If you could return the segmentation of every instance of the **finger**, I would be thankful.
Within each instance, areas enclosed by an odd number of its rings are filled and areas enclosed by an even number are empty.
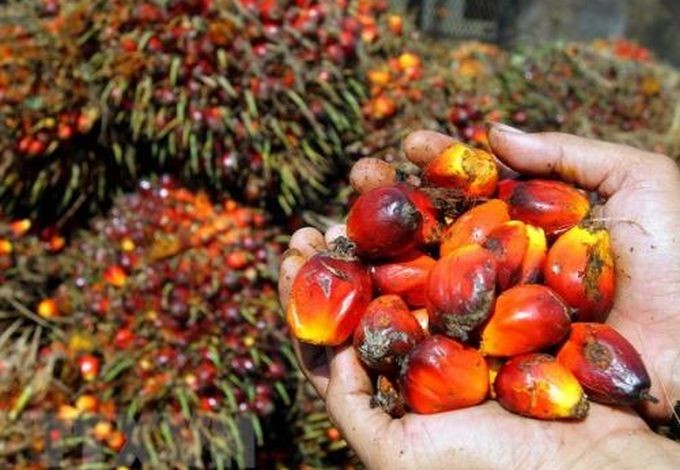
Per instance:
[[[379,408],[371,408],[370,400],[373,390],[370,378],[360,363],[353,347],[350,345],[330,351],[330,377],[326,397],[326,405],[331,418],[341,430],[344,437],[361,458],[366,459],[366,457],[374,454],[379,439],[387,439],[386,431],[392,420],[388,415]]]
[[[305,264],[306,259],[298,249],[289,249],[283,254],[279,274],[278,291],[279,289],[279,299],[284,309],[286,308],[293,283],[298,271]]]
[[[425,130],[421,130],[410,133],[405,139],[403,143],[403,148],[407,158],[412,162],[420,167],[424,167],[428,163],[457,141],[451,137],[437,132]]]
[[[665,157],[625,146],[598,141],[560,133],[543,133],[529,134],[502,124],[493,124],[489,133],[489,140],[492,148],[499,158],[520,173],[526,173],[542,175],[557,175],[562,179],[575,183],[589,190],[595,190],[606,196],[610,196],[628,181],[637,181],[639,170],[643,164],[654,164]]]
[[[349,175],[350,183],[355,190],[360,193],[364,193],[373,189],[389,185],[395,182],[396,175],[396,171],[394,167],[385,161],[375,158],[362,158],[353,165]]]
[[[317,229],[310,227],[305,227],[296,231],[292,236],[289,243],[289,247],[292,249],[297,249],[305,258],[309,258],[319,252],[326,249],[326,244],[323,235]]]
[[[303,343],[293,339],[293,347],[301,370],[305,376],[310,382],[320,397],[326,397],[329,381],[330,372],[326,348],[309,344]]]
[[[330,227],[326,232],[325,237],[325,241],[329,249],[333,249],[335,242],[340,238],[347,238],[347,229],[346,225],[342,224],[338,224]]]

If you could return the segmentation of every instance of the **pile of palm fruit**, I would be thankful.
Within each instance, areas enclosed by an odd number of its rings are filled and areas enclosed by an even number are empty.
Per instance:
[[[654,60],[647,50],[626,41],[598,41],[592,44],[558,44],[508,53],[482,43],[434,43],[419,37],[405,17],[388,12],[381,0],[23,0],[0,5],[0,398],[0,467],[103,466],[120,465],[249,466],[279,463],[283,466],[343,467],[355,464],[338,430],[327,419],[323,406],[297,372],[275,293],[277,264],[288,230],[310,221],[322,227],[345,211],[350,189],[342,177],[353,160],[366,155],[401,162],[400,141],[411,130],[431,127],[477,146],[486,147],[486,121],[504,121],[529,130],[556,129],[629,143],[680,157],[680,74]]]

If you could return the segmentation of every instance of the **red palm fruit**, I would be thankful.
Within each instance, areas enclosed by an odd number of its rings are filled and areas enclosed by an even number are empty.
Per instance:
[[[431,328],[463,341],[468,340],[468,334],[482,324],[490,315],[494,301],[497,272],[497,263],[493,254],[478,245],[467,245],[456,250],[449,255],[437,261],[430,273],[427,284],[426,293],[427,307]]]
[[[89,382],[93,381],[99,374],[100,368],[100,360],[98,357],[88,354],[86,354],[78,358],[77,362],[81,377],[86,381]]]
[[[371,267],[371,273],[374,284],[378,291],[383,294],[395,294],[401,296],[409,306],[416,307],[424,307],[426,303],[425,300],[425,287],[429,273],[432,268],[436,263],[434,259],[424,254],[417,254],[413,257],[409,257],[405,259]]]
[[[384,373],[388,373],[396,371],[405,355],[424,337],[424,333],[416,318],[409,312],[407,304],[397,295],[387,295],[376,298],[369,304],[358,325],[354,332],[353,343],[358,355],[365,365],[374,370]]]
[[[400,378],[401,389],[407,404],[416,413],[427,414],[453,410],[475,405],[484,401],[488,393],[489,377],[487,366],[483,356],[477,351],[449,338],[439,335],[434,335],[426,338],[415,347],[407,357],[402,367]]]
[[[495,255],[498,262],[498,282],[501,290],[505,290],[518,283],[521,273],[522,266],[528,245],[528,240],[525,224],[519,221],[512,220],[505,223],[492,230],[483,245],[487,249]]]
[[[329,253],[320,253],[312,257],[302,266],[293,283],[286,314],[289,327],[296,338],[309,343],[321,345],[339,345],[348,339],[353,332],[371,299],[372,291],[372,282],[367,269],[360,261]]]
[[[519,281],[520,284],[537,283],[541,277],[547,254],[547,240],[543,229],[525,223],[526,232],[528,241],[527,249],[522,264]]]
[[[631,405],[640,400],[649,399],[656,400],[648,394],[651,384],[650,378],[638,352],[621,334],[606,324],[592,323],[573,323],[569,337],[557,354],[557,360],[574,374],[586,391],[590,399],[600,403],[618,405]]]
[[[511,218],[542,228],[548,236],[557,235],[569,229],[583,220],[590,210],[590,204],[586,196],[573,187],[560,181],[535,179],[527,181],[505,180],[500,182],[498,186],[498,197],[508,203]]]
[[[490,197],[496,190],[499,175],[498,168],[493,156],[484,150],[471,148],[458,141],[446,149],[423,169],[423,177],[430,185],[459,190],[467,197]]]
[[[376,385],[376,392],[371,398],[371,407],[379,407],[394,418],[400,418],[406,414],[406,404],[404,398],[399,392],[395,384],[388,378],[386,376],[380,375],[377,380]]]
[[[497,199],[493,199],[471,209],[462,215],[452,224],[447,227],[442,235],[440,253],[442,257],[467,244],[482,244],[486,239],[491,231],[500,225],[510,220],[507,203]]]
[[[440,242],[441,233],[443,229],[440,216],[440,212],[431,196],[422,190],[404,183],[396,185],[403,191],[414,205],[422,217],[422,224],[418,236],[420,243],[424,245],[434,244]]]
[[[507,361],[499,370],[493,385],[497,401],[505,408],[510,411],[521,415],[544,420],[567,419],[581,419],[586,416],[589,406],[586,396],[579,382],[569,370],[559,363],[551,355],[536,353],[531,353],[514,357]]]
[[[493,314],[483,329],[480,349],[485,355],[498,356],[512,356],[520,354],[539,351],[556,344],[567,336],[570,326],[570,317],[568,307],[556,293],[549,288],[541,285],[528,284],[513,287],[504,292],[497,298]]]
[[[356,244],[357,252],[360,256],[371,258],[387,258],[394,257],[407,253],[417,244],[417,238],[422,222],[422,217],[415,206],[404,192],[395,186],[375,188],[359,196],[353,205],[348,215],[347,224],[348,237]]]
[[[544,272],[545,283],[553,289],[576,311],[575,315],[578,321],[604,321],[612,307],[615,293],[616,279],[614,262],[609,233],[604,229],[581,225],[571,229],[558,238],[548,252]]]

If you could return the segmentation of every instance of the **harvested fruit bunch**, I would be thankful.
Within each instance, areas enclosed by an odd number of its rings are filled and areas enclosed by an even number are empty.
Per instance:
[[[286,316],[296,338],[317,345],[336,346],[352,340],[358,357],[377,380],[375,403],[397,418],[406,412],[435,413],[476,405],[492,397],[511,412],[538,419],[583,419],[588,411],[588,400],[611,405],[631,405],[649,398],[650,380],[639,354],[623,336],[604,323],[614,303],[616,276],[610,236],[601,221],[591,218],[591,199],[585,191],[561,181],[520,177],[502,180],[493,154],[455,142],[423,166],[420,178],[409,177],[410,184],[384,178],[378,187],[362,187],[347,217],[347,237],[334,244],[333,250],[316,254],[303,265],[294,280]],[[364,160],[356,166],[384,167],[384,174],[399,179],[386,163]]]
[[[60,276],[67,280],[50,293],[60,311],[54,321],[62,330],[43,352],[58,363],[55,380],[63,394],[43,405],[30,399],[26,408],[57,413],[65,429],[57,445],[64,445],[66,455],[88,456],[68,446],[83,441],[72,434],[80,429],[88,445],[104,446],[116,452],[128,442],[155,458],[159,467],[181,462],[188,467],[233,458],[243,466],[249,439],[254,438],[253,445],[274,449],[286,427],[289,397],[296,384],[286,326],[279,312],[274,280],[281,251],[280,234],[263,212],[238,205],[231,200],[216,205],[206,195],[177,187],[170,179],[141,183],[138,192],[119,198],[108,216],[95,221],[92,232],[81,232],[60,256]],[[136,424],[131,427],[123,420],[125,416]]]

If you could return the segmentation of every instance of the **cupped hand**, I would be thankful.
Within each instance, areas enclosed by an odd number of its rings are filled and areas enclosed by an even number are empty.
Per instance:
[[[493,402],[470,408],[431,415],[409,414],[395,421],[381,410],[370,406],[372,383],[351,347],[327,349],[296,343],[296,350],[302,369],[326,403],[329,414],[358,455],[369,468],[444,468],[573,467],[621,465],[628,467],[643,465],[677,467],[680,462],[680,446],[651,432],[641,417],[634,410],[592,404],[588,418],[580,422],[544,422],[512,415]],[[672,404],[680,398],[680,173],[674,163],[666,157],[632,148],[555,133],[527,134],[498,124],[491,129],[489,137],[493,151],[506,166],[521,173],[556,177],[600,193],[607,201],[598,214],[610,231],[616,259],[618,284],[615,304],[608,321],[634,344],[641,353],[652,378],[652,394],[660,399],[659,404],[646,404],[639,410],[646,419],[668,419],[672,410]],[[324,235],[308,227],[294,234],[281,266],[280,287],[281,302],[286,303],[294,276],[306,259],[344,233],[344,226],[335,226]],[[410,134],[404,144],[405,156],[422,167],[453,142],[450,137],[427,131]],[[380,185],[394,173],[379,165],[353,177],[356,189],[363,190]]]

